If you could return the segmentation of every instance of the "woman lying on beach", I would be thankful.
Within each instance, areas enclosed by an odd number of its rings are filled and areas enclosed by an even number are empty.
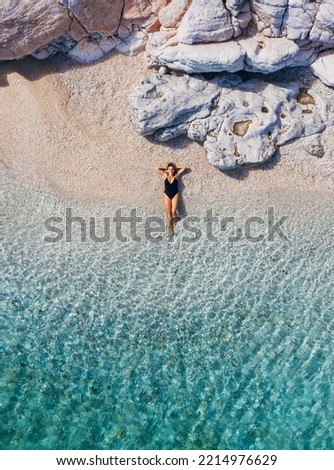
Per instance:
[[[178,185],[178,179],[181,174],[186,170],[186,166],[176,167],[175,163],[171,162],[168,163],[166,168],[162,167],[156,167],[157,171],[163,176],[165,176],[165,188],[163,196],[167,217],[169,230],[172,234],[175,228],[176,220],[177,209],[179,200]]]

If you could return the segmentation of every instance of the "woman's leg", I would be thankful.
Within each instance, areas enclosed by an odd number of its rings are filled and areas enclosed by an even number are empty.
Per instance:
[[[171,202],[171,206],[172,226],[174,230],[176,223],[176,221],[177,211],[179,199],[179,194],[177,193],[173,198]]]
[[[172,200],[165,194],[163,194],[164,203],[166,212],[167,219],[170,220],[172,217]]]
[[[163,195],[166,212],[168,228],[170,234],[174,233],[173,232],[172,217],[172,200],[164,193]]]

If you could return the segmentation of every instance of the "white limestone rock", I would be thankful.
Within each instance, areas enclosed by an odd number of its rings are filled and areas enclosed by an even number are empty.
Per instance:
[[[99,48],[89,43],[97,34],[101,37],[112,37],[126,29],[129,36],[134,35],[132,40],[126,40],[122,37],[122,45],[119,50],[128,54],[132,54],[142,48],[147,38],[147,32],[157,30],[160,26],[158,19],[158,11],[167,5],[168,0],[101,0],[97,1],[93,0],[1,0],[0,5],[0,60],[8,60],[20,58],[30,54],[35,54],[35,57],[46,58],[56,52],[52,45],[53,41],[60,40],[64,35],[81,44],[69,55],[73,58],[86,62],[91,58],[95,61],[100,55]],[[110,43],[104,41],[103,48],[110,50]],[[139,39],[141,27],[145,37]]]
[[[68,15],[67,9],[62,6],[55,0],[7,0],[0,2],[0,60],[4,60],[21,58],[32,53],[42,46],[46,45],[55,39],[67,33],[70,30],[71,20]]]
[[[319,10],[317,14],[312,28],[309,36],[310,40],[317,42],[325,42],[333,47],[334,47],[334,4],[333,0],[321,0],[323,1],[318,1],[319,5]]]
[[[293,65],[293,62],[299,51],[298,45],[294,42],[285,38],[268,38],[261,34],[254,35],[256,36],[243,39],[239,39],[238,42],[246,54],[245,65],[245,69],[253,72],[272,73],[285,67]]]
[[[130,95],[129,100],[132,106],[134,122],[141,135],[150,135],[162,129],[185,123],[196,118],[204,118],[210,115],[214,99],[219,95],[220,91],[219,87],[215,84],[208,83],[200,77],[190,77],[186,75],[179,77],[168,75],[157,75],[147,78],[143,78],[140,85],[134,93]]]
[[[102,58],[104,54],[104,52],[99,45],[97,41],[85,38],[84,38],[75,45],[73,49],[68,52],[69,57],[78,61],[82,63],[89,63],[93,61],[98,60]]]
[[[325,129],[328,113],[328,108],[325,102],[318,96],[299,89],[297,85],[293,83],[283,86],[270,84],[263,81],[254,79],[243,83],[228,94],[222,92],[220,104],[216,112],[223,117],[221,124],[207,136],[204,145],[208,153],[209,162],[214,166],[220,169],[228,169],[240,166],[259,164],[271,158],[279,146],[293,139],[321,132]]]
[[[288,3],[288,0],[250,0],[250,4],[251,10],[253,14],[258,31],[269,37],[281,37],[281,28]]]
[[[67,53],[70,58],[82,63],[89,63],[101,59],[103,55],[108,53],[112,50],[116,48],[120,41],[118,37],[109,36],[107,37],[96,33],[77,42],[76,42],[69,37],[66,41],[62,37],[62,40],[58,45],[55,41],[48,46],[47,47],[48,50],[55,50],[55,52],[62,52]],[[35,57],[41,59],[40,55],[33,54]],[[41,48],[42,51],[46,48]]]
[[[164,66],[189,73],[197,73],[221,71],[236,72],[243,69],[251,72],[268,73],[275,72],[285,67],[310,65],[321,51],[328,49],[334,40],[334,1],[284,0],[194,0],[190,3],[182,0],[174,0],[160,12],[163,25],[160,31],[150,35],[147,47],[147,55],[151,66]],[[249,24],[252,16],[253,23]],[[183,10],[184,15],[180,22]]]
[[[233,41],[226,43],[190,44],[177,43],[177,36],[166,37],[163,32],[156,33],[151,36],[147,50],[147,54],[150,65],[155,66],[166,66],[172,69],[191,73],[214,72],[227,71],[233,73],[242,70],[244,66],[245,53],[237,42]]]
[[[115,49],[122,54],[129,55],[136,55],[139,51],[144,50],[147,42],[147,34],[141,31],[136,31],[131,33],[122,35],[118,35],[119,41]]]
[[[66,52],[71,49],[70,57],[85,62],[101,58],[101,52],[106,53],[115,47],[121,53],[132,55],[143,49],[150,33],[147,54],[151,66],[164,66],[189,73],[225,71],[234,72],[242,70],[264,73],[273,72],[288,66],[310,65],[321,51],[334,48],[334,0],[127,0],[42,0],[3,0],[0,4],[0,60],[14,59],[30,54],[42,59],[46,58],[60,50]],[[60,43],[69,37],[73,44],[66,43],[66,47],[55,46],[55,41]]]
[[[257,81],[240,85],[228,94],[223,89],[217,114],[222,118],[217,123],[217,127],[209,132],[204,143],[210,163],[218,169],[228,169],[243,165],[260,163],[270,158],[276,150],[276,141],[279,129],[277,111],[278,104],[285,95],[278,92],[275,96],[279,99],[274,103],[268,104],[266,99],[261,95],[261,91],[268,90],[268,83]]]
[[[231,14],[231,19],[234,32],[233,37],[237,37],[242,34],[243,31],[247,28],[250,23],[252,16],[249,1],[247,0],[226,0],[226,7]]]
[[[164,141],[185,134],[191,139],[202,142],[207,151],[209,162],[214,166],[222,170],[232,169],[239,166],[259,164],[271,158],[278,146],[293,139],[321,133],[331,121],[328,104],[312,90],[300,89],[297,84],[276,85],[257,79],[242,82],[239,76],[223,74],[206,81],[202,75],[192,77],[185,76],[179,77],[166,75],[143,79],[141,84],[132,95],[130,101],[133,108],[133,119],[141,134],[146,135],[153,134],[156,139]]]
[[[250,5],[257,27],[258,31],[269,37],[286,37],[292,40],[300,40],[309,39],[315,42],[325,42],[334,44],[334,4],[333,0],[316,0],[312,1],[306,0],[250,0]]]
[[[69,12],[85,29],[88,35],[96,33],[106,36],[111,36],[118,32],[121,25],[125,23],[137,26],[145,23],[145,27],[149,29],[157,20],[159,10],[166,6],[167,0],[74,0],[60,0],[60,3],[67,7]]]
[[[44,47],[40,48],[32,54],[31,55],[35,58],[39,60],[45,60],[57,53],[57,50],[51,46],[46,46],[48,47]]]
[[[304,66],[308,66],[314,62],[314,61],[324,49],[325,46],[321,43],[316,44],[311,42],[309,39],[304,41],[298,41],[299,52],[295,55],[293,60],[292,67]]]
[[[223,42],[239,35],[243,29],[247,27],[251,17],[249,4],[243,0],[230,0],[226,2],[219,0],[193,0],[186,12],[182,20],[178,29],[178,38],[181,43],[189,44],[213,42]]]
[[[318,58],[313,62],[311,66],[311,70],[315,76],[316,76],[325,84],[330,87],[334,87],[334,50],[330,50],[320,54]]]
[[[285,9],[281,29],[281,35],[286,37],[291,40],[303,40],[307,39],[312,28],[318,11],[318,4],[315,2],[311,2],[308,0],[290,0]]]
[[[98,40],[98,44],[101,49],[105,55],[106,54],[108,53],[112,50],[118,45],[120,41],[119,40],[117,37],[109,36],[102,36],[101,39]]]
[[[181,43],[189,44],[225,41],[232,38],[233,34],[233,31],[230,14],[221,0],[193,0],[182,20],[178,29],[178,38]]]
[[[45,60],[59,52],[66,54],[72,49],[74,48],[77,43],[70,35],[64,35],[59,38],[53,41],[46,46],[37,49],[34,53],[30,54],[35,58],[39,60]]]
[[[187,10],[192,2],[192,0],[174,0],[165,7],[159,11],[159,20],[162,27],[167,28],[174,28],[178,27]]]
[[[268,38],[260,34],[247,38],[218,43],[183,44],[178,42],[174,31],[162,32],[151,34],[147,50],[147,55],[151,65],[166,66],[175,70],[179,70],[189,73],[197,73],[226,71],[233,73],[244,69],[253,72],[272,73],[285,67],[293,65],[295,57],[299,55],[299,48],[296,43],[285,38]]]
[[[87,36],[93,33],[98,33],[106,35],[113,35],[117,30],[122,17],[122,11],[124,4],[124,0],[113,0],[111,3],[110,0],[101,0],[97,1],[91,0],[60,0],[60,3],[64,5],[75,18],[77,19],[87,32]]]

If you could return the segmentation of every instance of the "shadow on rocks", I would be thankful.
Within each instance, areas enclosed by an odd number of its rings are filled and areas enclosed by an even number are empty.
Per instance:
[[[29,81],[35,81],[40,79],[47,75],[50,75],[56,73],[62,73],[71,70],[87,68],[108,60],[118,53],[115,51],[111,51],[106,54],[100,59],[86,64],[80,63],[72,59],[60,52],[48,59],[42,60],[37,59],[32,56],[27,56],[21,59],[17,59],[4,61],[0,61],[0,87],[5,87],[9,85],[8,76],[13,73],[17,73]]]
[[[149,136],[145,136],[145,137],[148,141],[156,146],[169,147],[167,148],[178,149],[184,149],[188,147],[194,141],[191,141],[188,137],[184,136],[180,136],[170,140],[166,141],[160,141],[156,139],[155,139],[153,135],[147,135]]]
[[[244,167],[237,168],[230,170],[220,170],[223,174],[229,177],[240,181],[244,180],[248,177],[250,172],[257,171],[264,171],[271,170],[280,161],[281,157],[280,149],[277,149],[275,153],[268,161],[255,165],[248,165]]]
[[[267,74],[263,74],[259,72],[252,72],[242,71],[238,72],[238,73],[244,81],[250,80],[256,78],[256,79],[265,80],[266,82],[280,85],[284,85],[285,81],[287,83],[295,82],[302,86],[311,87],[314,83],[318,81],[317,77],[311,71],[310,67],[306,66],[300,66],[298,67],[287,67],[272,73]]]

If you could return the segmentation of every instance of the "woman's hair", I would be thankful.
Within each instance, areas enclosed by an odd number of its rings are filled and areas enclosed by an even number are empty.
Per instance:
[[[171,165],[174,169],[176,173],[177,169],[177,168],[175,163],[173,162],[169,162],[167,165],[166,169],[168,169]]]

